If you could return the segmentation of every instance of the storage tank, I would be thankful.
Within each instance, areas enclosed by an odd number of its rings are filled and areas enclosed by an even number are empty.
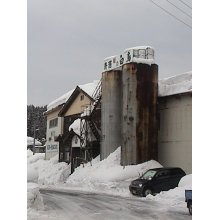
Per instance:
[[[130,61],[122,66],[122,134],[121,165],[138,164],[153,159],[157,160],[157,106],[158,84],[158,66],[154,62],[154,50],[150,47],[143,46],[141,47],[130,48],[124,51],[124,57],[130,58]]]
[[[122,93],[121,86],[122,88],[121,82],[122,72],[120,68],[111,67],[114,66],[115,56],[104,59],[104,70],[105,70],[102,74],[102,93],[101,124],[102,135],[101,142],[101,160],[105,159],[108,155],[117,149],[121,144],[122,137],[121,134],[121,104],[122,96],[121,91]]]

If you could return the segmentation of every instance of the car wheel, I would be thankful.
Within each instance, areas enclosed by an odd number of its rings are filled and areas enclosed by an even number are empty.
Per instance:
[[[192,216],[192,202],[189,202],[188,208],[190,216],[191,214]]]
[[[145,197],[153,193],[152,192],[150,189],[145,189],[143,193],[144,198]]]

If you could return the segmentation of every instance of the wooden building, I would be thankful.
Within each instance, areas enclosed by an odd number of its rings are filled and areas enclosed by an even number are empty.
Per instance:
[[[81,114],[90,106],[92,106],[93,102],[95,101],[92,95],[99,82],[95,81],[84,85],[77,86],[74,90],[72,90],[50,103],[47,110],[45,114],[47,117],[47,131],[46,154],[46,159],[49,159],[59,153],[59,161],[69,163],[72,157],[82,157],[82,150],[80,134],[76,132],[72,129],[69,128],[77,119],[81,118]]]

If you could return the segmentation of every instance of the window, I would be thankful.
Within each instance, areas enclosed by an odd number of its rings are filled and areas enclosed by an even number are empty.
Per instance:
[[[52,128],[57,126],[58,124],[58,118],[56,118],[49,121],[49,128]]]
[[[78,142],[78,138],[79,137],[75,136],[75,141],[74,139],[76,145]]]
[[[160,171],[156,176],[156,177],[161,178],[165,178],[169,176],[170,172],[166,170],[162,171]]]
[[[54,137],[55,135],[55,131],[52,131],[51,133],[51,137]]]
[[[153,178],[153,177],[156,173],[156,171],[152,170],[150,170],[145,173],[144,174],[142,177],[144,179],[146,179]]]
[[[69,152],[66,152],[66,161],[69,161],[70,157],[69,156]]]
[[[80,99],[81,101],[84,100],[84,95],[81,95]]]

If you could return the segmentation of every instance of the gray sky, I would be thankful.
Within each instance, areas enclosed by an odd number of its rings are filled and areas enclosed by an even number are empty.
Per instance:
[[[103,66],[103,61],[106,57],[119,54],[125,49],[134,46],[149,45],[155,48],[155,58],[156,62],[159,66],[159,79],[192,70],[192,30],[153,4],[148,0],[61,0],[28,0],[28,65],[27,88],[27,100],[28,104],[41,105],[45,105],[72,89],[77,85],[88,83],[96,79],[100,79]],[[173,3],[189,14],[191,14],[191,10],[178,0],[153,0],[158,4],[191,26],[191,19],[171,5],[169,2]],[[191,0],[182,0],[186,3],[191,6]]]

